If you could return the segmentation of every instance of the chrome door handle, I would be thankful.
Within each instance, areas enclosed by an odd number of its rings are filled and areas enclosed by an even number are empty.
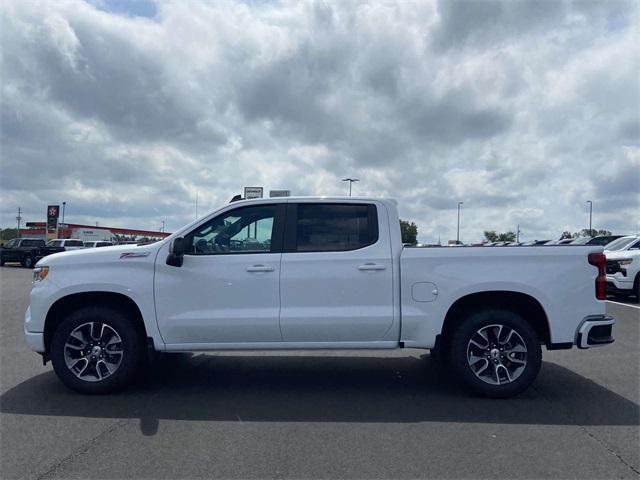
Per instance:
[[[386,266],[384,265],[372,263],[365,263],[367,264],[360,265],[358,266],[358,270],[363,271],[376,271],[385,270]]]
[[[275,270],[276,269],[272,266],[258,265],[254,265],[246,268],[247,273],[248,272],[271,272]]]

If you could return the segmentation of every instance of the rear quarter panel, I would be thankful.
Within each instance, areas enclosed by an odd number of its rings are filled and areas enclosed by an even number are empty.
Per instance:
[[[472,293],[495,291],[520,292],[531,296],[539,302],[546,313],[553,343],[573,342],[576,329],[585,316],[605,313],[605,302],[595,299],[595,280],[597,276],[597,268],[589,264],[587,258],[589,253],[602,251],[602,247],[562,246],[538,246],[534,247],[479,247],[405,248],[401,255],[401,293],[402,325],[401,338],[407,346],[431,348],[434,344],[436,336],[441,332],[446,314],[456,301]],[[431,282],[437,286],[437,295],[433,301],[417,301],[412,294],[413,285],[418,282]]]

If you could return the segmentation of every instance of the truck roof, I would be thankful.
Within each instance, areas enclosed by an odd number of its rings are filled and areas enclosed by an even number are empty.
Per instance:
[[[397,200],[391,198],[367,196],[291,196],[287,197],[271,197],[251,199],[242,199],[231,203],[249,203],[272,202],[278,202],[278,203],[302,200],[306,201],[311,200],[334,201],[375,201],[390,202],[397,205]]]

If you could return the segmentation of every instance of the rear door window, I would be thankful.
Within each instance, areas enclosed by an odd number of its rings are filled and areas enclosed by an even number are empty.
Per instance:
[[[65,241],[65,246],[68,247],[83,247],[84,245],[82,241],[78,240],[69,240]]]
[[[45,244],[44,240],[25,240],[22,242],[22,246],[29,247],[33,247],[44,246]]]
[[[376,243],[378,236],[378,227],[376,206],[367,204],[329,204],[301,203],[295,207],[295,243],[292,250],[299,252],[319,252],[356,250]]]

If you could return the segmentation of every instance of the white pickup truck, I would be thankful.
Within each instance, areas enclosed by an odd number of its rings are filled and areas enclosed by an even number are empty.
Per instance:
[[[145,245],[129,245],[64,252],[46,257],[36,264],[29,308],[25,316],[25,336],[30,347],[52,361],[55,372],[68,387],[83,393],[107,393],[123,387],[146,363],[148,352],[280,349],[381,349],[410,348],[431,349],[473,392],[500,398],[517,394],[532,384],[541,366],[541,348],[586,348],[612,343],[613,319],[605,315],[605,260],[601,247],[429,248],[403,246],[395,200],[369,198],[300,198],[290,197],[233,202],[179,230],[163,241]]]

